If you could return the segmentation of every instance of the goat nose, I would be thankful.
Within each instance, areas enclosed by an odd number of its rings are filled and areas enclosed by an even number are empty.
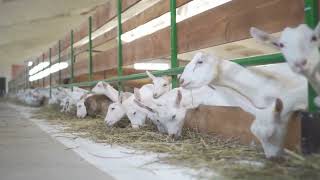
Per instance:
[[[301,62],[301,65],[304,66],[307,64],[307,60],[305,59],[304,58]]]

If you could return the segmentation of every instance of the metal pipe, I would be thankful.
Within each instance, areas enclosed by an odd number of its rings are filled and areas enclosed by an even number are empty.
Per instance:
[[[52,95],[52,75],[50,72],[49,77],[49,96],[51,99]],[[50,63],[52,63],[51,58],[51,47],[49,50],[49,70],[52,64]]]
[[[281,63],[285,62],[283,57],[282,55],[277,53],[278,54],[271,54],[267,55],[250,57],[246,58],[236,59],[233,61],[243,66],[252,66],[270,64],[270,62],[275,63]],[[63,85],[63,87],[76,86],[90,86],[95,85],[97,82],[101,81],[109,82],[115,82],[132,80],[141,79],[148,77],[145,73],[140,73],[136,74],[133,74],[125,76],[115,77],[107,79],[101,80],[84,82],[76,83],[68,85]],[[156,76],[171,75],[175,75],[183,73],[184,67],[176,67],[178,68],[174,68],[166,70],[153,72],[152,74]]]
[[[311,27],[311,28],[315,28],[318,22],[318,0],[305,0],[305,8],[304,6],[305,14],[305,23]],[[317,95],[315,91],[310,84],[309,82],[308,84],[308,108],[310,112],[314,112],[317,111],[317,107],[314,103],[314,99]]]
[[[121,77],[123,74],[123,67],[122,69],[123,64],[122,47],[122,43],[121,39],[122,31],[121,14],[122,10],[122,0],[118,0],[117,3],[117,13],[118,31],[118,52],[117,50],[118,56],[118,66],[117,71],[118,77]],[[118,86],[119,90],[123,90],[122,84],[121,81],[118,81]]]
[[[40,85],[40,80],[38,78],[37,83],[37,87],[41,86]],[[40,62],[39,58],[38,57],[37,60],[37,66]]]
[[[70,37],[70,48],[71,52],[70,54],[71,58],[70,59],[71,63],[71,67],[69,68],[71,68],[71,72],[70,83],[72,84],[74,81],[74,51],[73,47],[74,39],[74,34],[73,30],[71,30]],[[73,87],[70,88],[73,90]]]
[[[236,59],[232,60],[232,61],[237,63],[243,66],[251,66],[264,65],[268,64],[281,63],[285,62],[285,60],[282,54],[278,53],[277,54],[273,54],[258,56],[249,57]]]
[[[45,85],[45,77],[43,77],[42,82],[42,86],[44,89]],[[43,52],[42,57],[42,63],[44,63],[45,56]]]
[[[93,70],[92,57],[93,59],[92,50],[92,46],[93,48],[92,43],[92,16],[90,16],[89,19],[89,33],[88,31],[89,35],[88,34],[89,38],[89,45],[88,49],[89,55],[89,64],[88,66],[89,70],[88,74],[89,76],[89,81],[93,80],[92,79]]]
[[[177,57],[177,34],[176,17],[176,0],[170,0],[170,5],[171,23],[170,35],[171,49],[171,68],[175,68],[179,66],[179,63]],[[178,82],[177,77],[178,76],[174,75],[172,77],[172,87],[174,88],[178,86]]]
[[[61,63],[61,40],[59,40],[58,43],[58,62]],[[61,84],[61,70],[59,70],[59,75],[58,73],[59,79],[59,84]]]

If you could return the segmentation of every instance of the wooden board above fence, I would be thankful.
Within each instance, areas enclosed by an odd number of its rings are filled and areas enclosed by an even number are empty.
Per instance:
[[[245,4],[242,0],[234,0],[230,2],[192,17],[179,23],[178,24],[178,47],[179,53],[183,53],[245,39],[250,37],[249,30],[250,26],[255,26],[264,29],[269,32],[278,32],[288,26],[295,26],[303,22],[304,18],[304,5],[303,1],[282,0],[273,1],[257,0],[247,0]],[[123,59],[124,65],[129,65],[144,59],[165,57],[170,55],[170,26],[150,35],[145,36],[129,43],[123,45]],[[95,72],[115,68],[117,67],[117,48],[110,49],[94,56],[93,69]],[[75,62],[76,76],[87,73],[87,59],[82,59]]]

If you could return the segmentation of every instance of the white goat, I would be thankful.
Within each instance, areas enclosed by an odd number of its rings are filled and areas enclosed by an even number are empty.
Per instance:
[[[96,84],[96,86],[90,90],[96,94],[103,94],[107,96],[108,98],[114,102],[117,102],[118,100],[118,98],[119,92],[108,83],[101,81]],[[131,96],[129,95],[125,95],[126,96],[123,98],[127,98]]]
[[[320,24],[313,30],[306,25],[302,24],[294,28],[285,28],[282,32],[280,38],[275,37],[261,30],[252,27],[250,30],[252,37],[261,42],[267,43],[280,50],[284,56],[289,65],[293,71],[302,75],[306,77],[316,91],[319,96],[320,94],[320,56],[319,52],[320,42]],[[315,100],[315,102],[320,108],[320,99],[318,96]]]
[[[191,62],[187,66],[180,78],[181,83],[186,87],[193,88],[208,84],[216,77],[226,80],[227,87],[231,87],[234,91],[238,93],[249,101],[252,107],[246,110],[249,106],[244,105],[239,107],[254,115],[256,120],[254,122],[251,129],[263,145],[267,157],[278,156],[284,140],[284,136],[279,136],[275,141],[264,133],[258,133],[263,132],[262,128],[258,128],[262,123],[269,124],[267,127],[272,133],[274,129],[279,129],[274,119],[279,119],[283,128],[280,128],[281,133],[285,133],[287,129],[288,121],[289,116],[297,109],[305,109],[307,104],[306,99],[306,86],[303,81],[298,81],[291,86],[287,86],[287,82],[278,82],[273,79],[262,77],[257,73],[252,73],[248,70],[243,74],[249,76],[242,76],[242,69],[246,69],[238,66],[226,65],[224,69],[216,65],[221,63],[219,63],[210,56],[201,54],[197,54]],[[258,102],[262,98],[273,95],[275,97],[270,99],[271,104],[267,103],[265,108],[258,107],[254,102]],[[269,144],[278,144],[278,150],[273,150],[276,149]],[[259,97],[256,92],[259,90],[263,92]],[[251,100],[251,91],[255,97]],[[230,73],[230,75],[225,74],[222,70]],[[245,90],[247,84],[249,91]],[[224,74],[228,78],[223,78]],[[284,107],[280,108],[281,103]],[[278,111],[277,115],[273,114]],[[255,98],[258,101],[254,101]],[[209,72],[214,71],[215,73]],[[269,137],[266,139],[262,138]]]
[[[112,126],[126,115],[129,119],[133,128],[139,128],[139,127],[144,125],[146,118],[146,114],[138,110],[138,109],[137,105],[133,102],[134,98],[133,95],[126,99],[122,97],[124,96],[122,94],[117,101],[109,106],[107,115],[105,119],[105,121],[108,126]],[[140,94],[142,94],[141,98],[142,97],[144,101],[149,101],[154,98],[158,98],[170,90],[169,80],[166,78],[160,77],[156,77],[147,71],[148,76],[153,80],[153,84],[147,84],[143,86],[139,89]]]
[[[77,109],[76,115],[78,118],[82,118],[86,117],[87,113],[87,108],[86,110],[85,102],[86,98],[87,98],[93,95],[92,93],[87,93],[89,94],[84,94],[77,103],[76,105]]]
[[[176,88],[170,91],[159,98],[152,101],[144,101],[139,97],[142,96],[135,91],[135,102],[141,109],[141,111],[145,112],[148,116],[157,126],[159,131],[163,133],[167,133],[171,136],[178,137],[181,135],[182,127],[184,123],[184,119],[186,110],[195,108],[200,105],[223,106],[235,106],[243,108],[246,111],[250,113],[259,117],[263,117],[258,114],[260,111],[249,103],[248,99],[247,99],[231,89],[223,87],[209,85],[211,86],[205,86],[195,89],[189,90],[181,88]]]
[[[124,98],[122,93],[121,92],[117,101],[109,105],[107,114],[105,118],[105,121],[108,126],[112,126],[122,119],[126,114],[129,119],[132,127],[135,128],[139,128],[139,126],[143,126],[145,122],[146,117],[145,113],[142,112],[138,110],[133,102],[134,98],[132,94],[129,98],[125,99]],[[147,84],[140,88],[141,93],[144,94],[144,97],[149,96],[147,97],[152,97],[152,93],[153,85],[151,84]]]
[[[73,88],[72,92],[70,89],[63,89],[65,95],[63,99],[61,100],[61,104],[60,104],[62,107],[61,112],[65,112],[74,113],[76,114],[77,113],[72,111],[75,110],[76,112],[76,107],[77,103],[83,95],[89,92],[90,91],[77,87],[73,87]]]
[[[148,71],[146,71],[146,74],[152,79],[153,83],[153,98],[158,98],[163,94],[167,92],[171,89],[171,85],[169,79],[165,77],[166,78],[162,77],[156,77]]]
[[[243,95],[248,97],[257,108],[262,108],[266,107],[272,103],[279,93],[284,91],[288,89],[289,82],[278,77],[265,76],[245,68],[241,66],[236,63],[230,61],[222,60],[214,56],[207,54],[199,52],[194,57],[190,63],[186,66],[183,72],[180,77],[180,82],[181,86],[187,89],[196,88],[200,87],[204,85],[213,84],[226,87],[231,88]],[[293,86],[297,86],[297,82],[293,82]],[[286,84],[285,86],[282,84]]]

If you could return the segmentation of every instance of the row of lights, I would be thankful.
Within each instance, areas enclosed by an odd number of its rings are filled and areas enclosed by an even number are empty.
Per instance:
[[[34,67],[29,71],[29,81],[32,82],[46,77],[49,76],[49,75],[59,71],[65,69],[69,66],[67,62],[63,62],[54,64],[49,67],[49,62],[43,62],[41,63],[40,63]],[[33,63],[30,61],[29,63],[28,61],[28,66],[32,66]]]
[[[170,15],[171,14],[167,13],[151,21],[128,32],[124,33],[121,37],[122,40],[127,43],[146,35],[147,35],[164,28],[170,26]],[[222,0],[218,1],[206,0],[195,0],[177,9],[177,22],[180,22],[193,16],[231,1],[232,0]],[[48,68],[47,67],[51,64],[48,62],[42,62],[32,68],[29,72],[29,81],[33,81],[41,79],[68,67],[68,63],[64,62],[55,64]],[[166,70],[170,68],[168,63],[134,63],[134,69],[141,70]],[[28,65],[29,67],[33,65],[33,62],[29,60]]]

